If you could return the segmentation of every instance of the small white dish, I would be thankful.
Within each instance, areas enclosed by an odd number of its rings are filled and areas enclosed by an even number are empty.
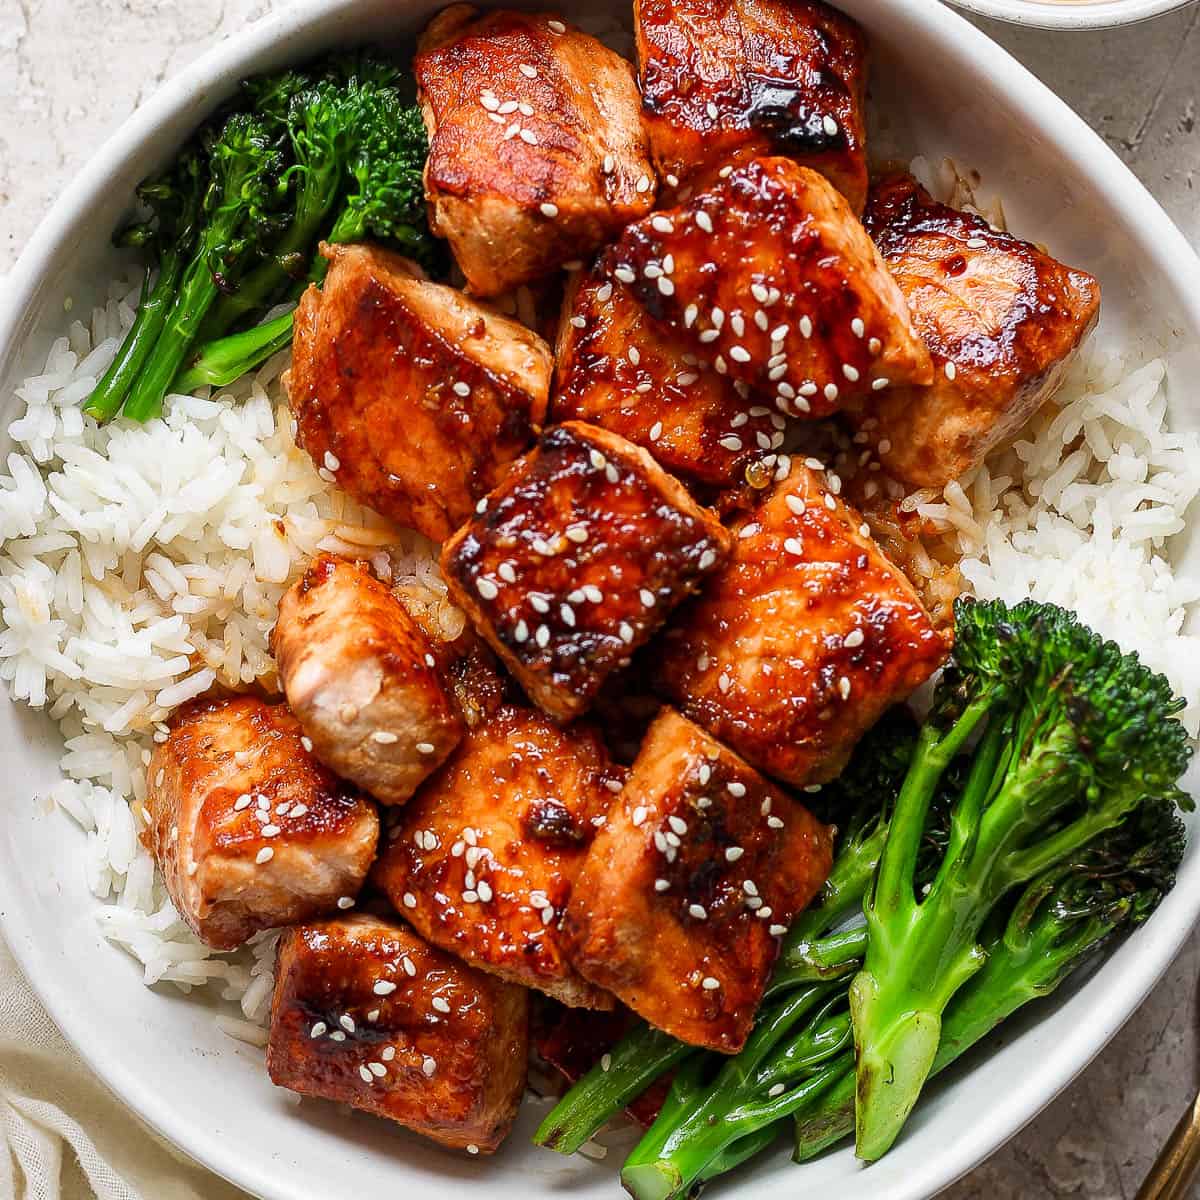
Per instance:
[[[83,870],[85,835],[42,799],[56,780],[61,741],[45,717],[0,698],[0,758],[5,764],[4,808],[0,814],[0,928],[49,1012],[92,1069],[145,1121],[197,1160],[264,1200],[315,1200],[391,1196],[430,1200],[453,1193],[464,1200],[610,1200],[619,1195],[616,1154],[600,1163],[538,1151],[528,1140],[542,1110],[530,1105],[500,1155],[485,1161],[443,1151],[392,1125],[319,1102],[300,1103],[268,1081],[260,1053],[221,1034],[201,999],[142,987],[139,966],[99,937]],[[1170,364],[1170,401],[1177,426],[1200,426],[1200,260],[1145,189],[1082,121],[998,46],[952,11],[928,0],[839,0],[869,31],[875,55],[874,101],[883,147],[936,162],[946,154],[981,173],[980,197],[1002,196],[1011,227],[1100,276],[1106,292],[1101,337],[1134,330],[1159,343]],[[863,1171],[847,1149],[801,1168],[790,1166],[785,1147],[719,1186],[721,1197],[772,1200],[834,1195],[840,1200],[925,1200],[972,1168],[1024,1125],[1089,1062],[1134,1011],[1179,949],[1200,913],[1200,852],[1192,845],[1174,891],[1149,923],[1086,981],[1074,980],[1053,1001],[1004,1026],[1000,1036],[931,1086],[892,1155]],[[405,44],[439,6],[438,0],[299,0],[221,44],[158,91],[81,170],[39,227],[0,296],[0,397],[40,366],[50,342],[65,326],[64,301],[87,312],[118,261],[107,241],[140,178],[170,154],[201,118],[246,75],[298,61],[336,45],[373,39]],[[563,11],[594,28],[610,23],[613,9],[601,0],[565,0]],[[1180,569],[1200,572],[1200,537],[1180,548]]]
[[[978,15],[1029,27],[1062,30],[1102,29],[1137,23],[1186,6],[1196,0],[947,0],[953,5]]]

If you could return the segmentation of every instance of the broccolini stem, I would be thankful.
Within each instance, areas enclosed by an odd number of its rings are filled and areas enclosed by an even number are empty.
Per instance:
[[[130,390],[124,408],[125,415],[137,421],[145,421],[161,414],[162,402],[188,351],[200,322],[218,293],[218,288],[207,265],[205,255],[200,255],[188,268],[152,352]]]
[[[99,421],[109,420],[119,412],[133,383],[140,373],[161,333],[182,272],[182,260],[178,254],[170,252],[163,255],[157,280],[152,287],[148,287],[149,271],[135,319],[111,363],[84,406],[84,411]]]
[[[188,394],[203,386],[225,387],[262,364],[274,354],[289,345],[293,336],[293,310],[247,330],[220,338],[203,346],[192,362],[179,373],[171,385],[171,392]]]
[[[534,1143],[564,1154],[573,1153],[660,1076],[694,1053],[695,1049],[642,1022],[629,1033],[566,1094],[544,1119],[533,1138]]]
[[[780,959],[766,990],[767,998],[801,985],[846,977],[860,966],[867,947],[867,929],[860,925],[824,937],[791,945]]]

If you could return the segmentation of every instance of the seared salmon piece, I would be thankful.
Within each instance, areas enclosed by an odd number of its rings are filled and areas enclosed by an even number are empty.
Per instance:
[[[656,166],[669,188],[710,181],[721,166],[772,154],[790,157],[824,174],[846,198],[853,211],[861,214],[867,191],[865,105],[867,58],[865,38],[856,23],[826,5],[810,0],[635,0],[635,23],[644,120]]]
[[[663,467],[701,483],[723,486],[742,480],[747,465],[776,451],[783,441],[784,416],[750,397],[747,388],[717,374],[679,335],[651,318],[627,289],[594,271],[576,274],[567,288],[556,351],[555,386],[550,415],[553,421],[577,419],[602,426],[647,449]]]
[[[499,1147],[513,1124],[525,1085],[527,1061],[528,992],[476,970],[428,944],[405,925],[365,914],[289,928],[279,940],[266,1067],[274,1084],[301,1094],[335,1101],[396,1122],[439,1143],[473,1153],[491,1153]]]
[[[825,417],[852,401],[904,383],[932,382],[931,357],[911,323],[903,296],[872,242],[840,194],[821,174],[778,157],[749,160],[685,203],[630,225],[604,255],[601,263],[610,280],[629,289],[650,315],[670,325],[721,374],[748,387],[761,401],[802,417]]]
[[[729,536],[725,529],[641,448],[604,429],[574,421],[552,428],[508,480],[482,503],[480,511],[444,545],[440,563],[451,594],[532,699],[551,716],[565,722],[587,710],[605,680],[657,631],[671,611],[728,557]]]
[[[760,769],[794,786],[817,784],[837,776],[861,735],[894,703],[906,697],[936,669],[948,649],[909,582],[875,545],[861,515],[839,499],[840,481],[816,463],[794,460],[789,474],[754,511],[733,521],[734,556],[661,639],[656,678],[659,689],[689,716]]]
[[[685,1042],[730,1054],[740,1050],[747,1038],[783,934],[824,882],[832,862],[832,831],[726,747],[669,708],[654,721],[623,790],[593,844],[576,882],[564,923],[570,958],[581,975],[611,992],[650,1023]]]
[[[559,924],[576,874],[626,772],[611,762],[597,733],[581,724],[561,729],[537,710],[505,705],[467,736],[445,767],[427,782],[388,829],[386,844],[372,878],[396,908],[426,939],[480,968],[527,987],[537,988],[571,1006],[609,1008],[612,998],[579,977],[563,957]]]
[[[286,381],[300,443],[326,478],[389,519],[441,542],[469,515],[478,499],[497,484],[535,438],[545,416],[552,366],[551,348],[525,327],[473,301],[454,289],[426,281],[406,259],[367,244],[326,248],[332,263],[322,288],[309,287],[296,310],[292,366]]]
[[[1057,390],[1074,355],[1097,321],[1100,303],[1100,283],[1087,272],[1067,267],[1033,245],[990,226],[983,218],[939,203],[909,175],[900,172],[881,179],[872,188],[864,221],[905,297],[916,328],[932,355],[935,371],[932,385],[892,388],[855,415],[889,473],[908,484],[938,488],[980,463],[991,449],[1013,436]]]
[[[375,807],[351,784],[335,776],[305,748],[303,730],[285,705],[269,705],[251,696],[231,699],[200,699],[185,706],[174,716],[166,741],[157,746],[148,768],[147,810],[151,824],[142,838],[154,855],[175,908],[203,942],[217,949],[234,949],[259,930],[294,923],[335,911],[340,900],[356,897],[375,855],[380,825]]]
[[[398,599],[365,566],[324,554],[314,560],[282,599],[270,642],[286,699],[321,761],[386,805],[403,803],[456,746],[464,731],[463,717],[443,681],[434,646]]]
[[[599,41],[549,14],[494,10],[481,14],[469,4],[454,4],[438,15],[422,35],[413,67],[431,145],[424,177],[434,233],[447,238],[472,293],[491,297],[550,274],[567,261],[583,257],[653,206],[656,184],[640,119],[640,102],[632,67]]]

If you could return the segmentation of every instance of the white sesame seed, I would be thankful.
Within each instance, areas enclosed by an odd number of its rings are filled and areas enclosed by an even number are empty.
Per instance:
[[[890,382],[886,377],[878,377],[872,383],[872,390],[879,391],[887,388]]]
[[[537,630],[535,631],[534,638],[536,645],[540,648],[545,649],[549,644],[551,635],[547,626],[544,624],[538,626]]]
[[[574,627],[576,624],[576,617],[573,608],[568,604],[563,603],[560,608],[560,614],[563,621],[568,627]]]
[[[647,810],[645,806],[639,806],[635,807],[631,815],[631,821],[634,826],[641,826],[645,820],[647,815]]]
[[[709,344],[717,339],[720,335],[719,330],[710,328],[700,333],[698,339],[702,344]]]
[[[715,102],[710,100],[706,105],[706,112],[710,119],[715,120],[719,118],[719,110]]]
[[[536,68],[529,64],[524,63],[520,63],[518,68],[524,76],[531,79],[536,78],[538,73]]]
[[[708,763],[704,763],[699,767],[698,776],[701,786],[706,786],[710,779],[712,771],[711,767]],[[700,669],[707,669],[707,660],[705,666]]]
[[[327,1030],[326,1022],[318,1021],[310,1028],[310,1038],[315,1039],[325,1034]]]
[[[654,441],[658,441],[661,437],[663,431],[663,427],[661,421],[656,421],[649,431],[649,440]]]
[[[824,503],[826,508],[830,511],[836,511],[836,502],[832,493],[827,492],[824,496]]]
[[[864,521],[859,527],[858,533],[864,538],[870,536],[870,525]]]
[[[840,128],[838,122],[831,116],[827,114],[823,118],[822,124],[825,133],[831,137],[836,136]]]
[[[644,194],[649,191],[651,184],[650,178],[644,174],[638,178],[635,187],[636,192]]]
[[[839,390],[836,384],[831,382],[826,384],[823,390],[826,400],[832,403],[838,400]]]
[[[669,880],[662,878],[655,879],[654,888],[657,893],[662,893],[668,891],[670,887]]]
[[[277,836],[281,831],[278,825],[273,823],[269,823],[261,827],[260,831],[263,837],[268,837]]]
[[[308,812],[308,806],[302,803],[300,803],[293,806],[290,814],[292,818],[300,818]]]
[[[862,339],[865,335],[866,329],[865,324],[861,318],[857,317],[851,321],[851,329],[855,337]]]
[[[397,985],[390,981],[382,980],[375,983],[373,990],[374,994],[381,996],[385,996],[389,995],[395,991]]]
[[[756,523],[751,523],[742,527],[738,534],[739,539],[745,540],[752,537],[760,532],[761,526]]]
[[[619,626],[618,631],[621,640],[627,644],[631,643],[634,639],[635,633],[631,625],[627,622],[622,621]]]
[[[552,19],[547,22],[548,28],[553,32],[560,35],[566,32],[566,25],[561,21],[556,19]]]
[[[619,281],[628,284],[635,282],[636,278],[636,273],[629,267],[623,264],[616,267],[613,272],[615,278]]]
[[[476,587],[478,593],[484,600],[491,600],[496,598],[498,594],[498,587],[493,581],[485,577],[482,577],[477,580]]]
[[[532,106],[524,102],[518,103],[518,110],[523,116],[534,116],[534,110]]]
[[[847,676],[841,676],[838,682],[838,689],[842,699],[847,701],[851,692],[851,681]]]
[[[946,378],[950,381],[955,381],[957,374],[957,365],[952,361],[947,361],[944,368]]]
[[[616,484],[619,480],[619,473],[615,465],[611,464],[606,465],[605,472],[606,480],[612,484]]]
[[[274,849],[270,847],[263,847],[257,854],[255,860],[256,864],[263,865],[270,861],[274,855]]]
[[[674,232],[674,226],[672,222],[668,217],[661,215],[655,215],[651,220],[651,226],[655,231],[666,234]]]
[[[353,1018],[348,1014],[343,1014],[339,1019],[339,1024],[349,1033],[354,1033],[356,1027]]]
[[[705,990],[716,990],[720,988],[720,984],[719,980],[711,976],[703,978],[701,986]]]
[[[599,588],[594,585],[589,584],[580,589],[586,599],[593,603],[603,603],[603,594]]]
[[[522,128],[519,133],[520,139],[530,145],[538,145],[538,137],[533,131],[527,128]]]
[[[967,240],[966,246],[971,249],[985,249],[987,246],[987,240],[981,237],[975,237]]]
[[[780,924],[771,924],[768,931],[771,936],[780,937],[787,933],[787,926]]]
[[[731,846],[726,848],[725,853],[725,857],[726,861],[732,863],[738,861],[744,854],[744,849],[739,846]]]
[[[733,452],[737,452],[743,450],[743,444],[741,439],[735,435],[729,435],[719,439],[719,445],[724,448]]]
[[[695,223],[705,233],[712,234],[714,230],[712,219],[706,211],[702,210],[698,210],[695,215]]]
[[[751,880],[748,879],[744,881],[742,886],[745,893],[750,896],[758,896],[758,889],[755,883]]]
[[[689,915],[695,919],[700,920],[707,919],[707,912],[705,908],[697,903],[689,904],[688,911]]]
[[[402,898],[403,905],[407,908],[412,909],[417,907],[417,901],[415,896],[410,892],[405,892]]]
[[[475,1155],[479,1154],[479,1147],[473,1143],[470,1143],[466,1148],[469,1154]]]
[[[371,737],[372,741],[382,745],[387,745],[396,743],[399,739],[397,734],[391,731],[385,730],[377,730],[372,732]]]
[[[794,537],[790,537],[784,540],[784,550],[795,557],[804,557],[804,548],[802,542],[798,539]]]
[[[486,903],[491,901],[493,897],[493,892],[491,887],[486,880],[481,880],[478,885],[477,892],[478,890],[479,899]]]
[[[780,829],[784,827],[784,821],[777,816],[772,815],[767,818],[767,826],[773,829]]]
[[[602,1072],[609,1072],[611,1065],[611,1054],[606,1052],[601,1056],[600,1065]]]
[[[657,286],[660,293],[665,296],[670,296],[674,294],[675,288],[673,281],[664,275],[658,279]]]
[[[346,1034],[340,1030],[332,1031],[329,1036],[331,1041],[339,1042],[340,1043],[346,1041]]]
[[[439,1012],[446,1014],[450,1012],[450,1006],[447,1000],[440,996],[434,996],[431,1001],[432,1007]]]
[[[596,290],[596,299],[602,303],[606,303],[611,299],[613,292],[613,287],[612,283],[606,283]]]
[[[673,831],[678,835],[682,835],[686,833],[688,828],[686,822],[681,818],[674,815],[668,816],[668,823]]]
[[[548,904],[541,911],[541,918],[543,926],[547,926],[552,923],[555,918],[556,913],[554,907]]]
[[[736,344],[730,347],[729,353],[730,357],[737,362],[745,363],[751,361],[751,355],[745,348]]]
[[[715,564],[717,559],[714,551],[710,549],[706,549],[702,554],[697,565],[701,571],[708,570]]]
[[[860,377],[859,371],[852,364],[842,364],[842,370],[843,374],[848,381],[853,382],[857,382]]]
[[[843,645],[849,648],[854,648],[862,645],[865,639],[861,629],[854,629],[847,634],[843,640]]]
[[[373,1075],[366,1065],[360,1065],[358,1070],[360,1075],[364,1082],[369,1083],[373,1083]]]
[[[656,602],[656,598],[654,594],[650,589],[642,588],[639,592],[639,597],[644,607],[651,608],[655,606]]]
[[[540,212],[546,217],[552,219],[557,217],[559,213],[558,206],[551,202],[545,202],[540,205]]]
[[[783,1093],[786,1089],[785,1083],[777,1083],[770,1088],[767,1093],[769,1098],[774,1098]]]
[[[549,610],[549,601],[544,597],[537,593],[531,593],[529,597],[530,602],[535,611],[541,614],[546,614]]]
[[[522,619],[517,622],[517,624],[514,629],[514,638],[517,643],[523,643],[527,640],[529,635],[527,623]]]
[[[235,800],[233,807],[235,811],[241,811],[248,807],[252,801],[251,795],[244,793]]]
[[[732,173],[733,169],[733,165],[726,165],[719,170],[718,177],[722,179],[727,179]]]

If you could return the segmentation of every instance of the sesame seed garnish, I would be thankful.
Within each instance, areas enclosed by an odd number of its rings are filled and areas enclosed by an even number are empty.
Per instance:
[[[547,926],[552,923],[555,918],[556,912],[552,905],[548,904],[541,910],[541,918],[543,926]]]
[[[431,1001],[432,1007],[440,1013],[447,1014],[451,1011],[450,1006],[447,1000],[440,996],[434,996]]]
[[[754,881],[748,879],[743,881],[743,890],[747,896],[758,896],[758,890]]]
[[[550,641],[550,632],[548,626],[543,624],[539,625],[534,635],[535,644],[540,648],[545,649],[548,645]]]
[[[273,823],[269,823],[261,827],[261,834],[265,837],[272,837],[278,835],[281,831],[280,826]]]
[[[658,279],[657,286],[660,293],[665,296],[670,296],[674,294],[675,286],[672,280],[665,275]]]
[[[777,1083],[768,1090],[768,1097],[773,1098],[783,1093],[786,1089],[786,1085],[783,1083]]]
[[[705,233],[712,234],[714,230],[712,219],[707,212],[703,210],[698,210],[694,217],[696,225]]]
[[[872,390],[879,391],[887,388],[890,382],[886,377],[878,377],[872,383]]]
[[[611,1054],[606,1052],[601,1056],[600,1065],[602,1072],[608,1072],[611,1066]]]
[[[839,390],[836,384],[831,382],[826,384],[823,390],[826,400],[832,403],[838,400]]]
[[[523,116],[534,116],[534,110],[532,106],[522,101],[518,106],[518,110]]]
[[[552,19],[547,22],[548,28],[553,32],[560,35],[566,32],[566,25],[561,21],[556,19]]]
[[[831,116],[827,114],[823,118],[822,123],[824,131],[830,137],[836,136],[840,128],[837,121]]]
[[[569,627],[574,627],[576,624],[576,617],[573,609],[569,604],[563,603],[560,608],[560,613],[562,621]]]
[[[733,169],[733,165],[726,165],[719,170],[718,175],[720,179],[727,179],[732,173]]]
[[[645,806],[639,806],[635,807],[631,815],[631,821],[634,826],[641,826],[645,820],[647,815],[647,810]]]
[[[711,766],[705,763],[700,766],[698,773],[699,782],[703,786],[707,785],[711,777]],[[706,669],[708,664],[706,659],[704,666],[699,669]]]
[[[340,1030],[332,1031],[329,1036],[331,1041],[340,1043],[346,1041],[346,1034]]]
[[[688,906],[688,914],[695,919],[699,920],[703,920],[707,919],[707,911],[701,904],[693,903]]]
[[[415,896],[410,892],[405,892],[402,898],[403,905],[407,908],[412,909],[417,907],[417,901]]]
[[[235,811],[241,811],[248,807],[252,801],[251,795],[243,793],[235,801],[233,807]]]
[[[852,382],[856,382],[860,379],[860,374],[857,368],[850,364],[842,364],[842,370],[843,374],[848,381]]]
[[[341,466],[339,458],[330,451],[326,451],[323,460],[325,467],[332,472],[336,472]]]
[[[634,639],[635,633],[631,625],[627,622],[622,621],[619,626],[618,631],[621,640],[627,644],[631,643]]]
[[[780,937],[787,933],[787,926],[775,923],[777,924],[771,924],[768,931],[771,936]]]
[[[674,227],[673,223],[668,217],[661,215],[655,215],[651,220],[651,226],[655,231],[666,234],[674,232]]]
[[[651,182],[647,175],[643,174],[638,179],[635,186],[635,190],[639,193],[644,193],[650,190]]]
[[[832,493],[827,492],[824,496],[824,503],[826,508],[830,511],[836,511],[836,502]]]
[[[611,174],[615,169],[615,160],[614,156],[610,154],[606,154],[603,160],[602,169],[604,174]]]
[[[549,601],[544,597],[537,593],[530,593],[529,597],[531,605],[535,611],[541,614],[546,614],[549,610]]]
[[[752,537],[760,531],[761,527],[758,523],[750,523],[741,528],[738,534],[739,539],[745,540]]]
[[[839,678],[838,685],[839,692],[843,700],[847,700],[851,692],[851,682],[849,678],[843,675]]]
[[[780,829],[784,827],[784,821],[777,816],[772,815],[767,818],[767,826],[773,829]]]
[[[315,1039],[324,1035],[327,1031],[327,1024],[323,1021],[318,1021],[310,1028],[310,1038]]]
[[[790,537],[784,540],[784,550],[795,557],[804,557],[804,550],[802,542],[798,539],[794,537]]]
[[[360,1065],[358,1070],[360,1075],[364,1082],[368,1083],[372,1083],[374,1078],[371,1072],[366,1065]]]
[[[374,994],[381,996],[385,996],[389,995],[395,991],[397,986],[394,982],[383,980],[376,982],[373,988]]]
[[[352,1017],[348,1014],[343,1014],[339,1019],[339,1024],[349,1033],[354,1033],[356,1026]]]
[[[868,343],[868,351],[872,356],[876,356],[882,351],[882,343],[880,339],[876,337],[872,337]]]
[[[659,878],[655,880],[654,887],[655,891],[659,893],[663,893],[669,890],[670,884],[668,880],[663,878]]]
[[[636,273],[629,267],[623,264],[616,267],[613,272],[615,278],[621,282],[628,284],[635,282],[636,278]]]
[[[699,559],[698,566],[700,570],[707,570],[713,566],[716,562],[716,555],[714,551],[710,549],[706,549]]]
[[[650,441],[658,441],[661,437],[663,431],[663,427],[661,421],[656,421],[649,431],[648,436]]]
[[[720,984],[719,980],[711,976],[703,978],[701,985],[704,990],[716,990],[720,988]]]
[[[540,205],[540,212],[546,217],[552,219],[557,217],[559,213],[558,206],[552,202],[545,202]]]
[[[470,1143],[466,1148],[468,1153],[474,1155],[479,1155],[479,1147],[473,1143]]]
[[[719,118],[719,110],[715,102],[710,100],[706,105],[706,112],[710,119],[715,120]]]
[[[732,452],[737,452],[743,450],[743,444],[741,439],[735,435],[729,435],[719,439],[719,445],[724,448]]]
[[[854,648],[862,645],[865,639],[861,629],[854,629],[847,634],[843,640],[843,644],[849,648]]]
[[[397,734],[391,731],[383,730],[377,730],[372,732],[371,737],[372,741],[382,745],[394,744],[399,740]]]
[[[859,526],[859,533],[863,538],[870,536],[871,531],[868,523],[864,522]]]
[[[613,292],[613,285],[610,283],[604,283],[601,287],[597,289],[596,298],[599,302],[606,303],[611,299]]]
[[[725,853],[725,857],[726,861],[732,863],[737,861],[744,855],[744,849],[739,846],[731,846],[726,848]]]
[[[493,113],[499,108],[500,103],[495,94],[490,91],[483,91],[480,96],[480,103],[489,113]]]
[[[536,78],[538,73],[536,68],[529,64],[524,63],[520,63],[518,68],[524,76],[531,79]]]
[[[866,329],[865,324],[861,318],[857,317],[851,321],[851,329],[855,337],[862,339],[865,335]]]
[[[494,582],[485,577],[480,577],[476,583],[476,588],[479,595],[486,600],[490,600],[495,599],[498,595],[498,587]]]
[[[514,629],[514,640],[519,643],[524,643],[528,638],[529,634],[527,624],[524,619],[520,619]]]
[[[300,803],[293,806],[290,815],[294,818],[300,818],[308,812],[308,806],[302,803]]]
[[[338,897],[337,904],[338,909],[343,910],[347,910],[353,907],[356,901],[353,897],[347,896]]]
[[[530,145],[538,145],[538,140],[537,135],[531,130],[527,128],[522,128],[519,133],[520,139]]]
[[[735,344],[729,349],[729,354],[732,359],[737,362],[745,363],[751,361],[751,356],[747,350],[740,345]]]
[[[702,344],[708,344],[716,340],[720,335],[719,330],[710,328],[700,333],[698,339]]]
[[[603,603],[603,594],[599,588],[594,585],[589,584],[580,589],[586,599],[593,603]]]
[[[967,240],[966,246],[971,249],[985,249],[987,246],[987,240],[981,237],[975,237]]]
[[[678,835],[684,835],[687,831],[688,827],[685,821],[681,818],[674,815],[668,816],[668,823],[672,830]]]
[[[274,849],[270,847],[264,847],[258,851],[255,859],[256,865],[263,865],[270,861],[274,856]]]
[[[950,381],[955,381],[957,374],[957,365],[952,361],[947,361],[944,368],[946,378]]]
[[[656,602],[655,594],[651,590],[643,587],[639,592],[639,597],[644,607],[651,608],[655,606]]]

